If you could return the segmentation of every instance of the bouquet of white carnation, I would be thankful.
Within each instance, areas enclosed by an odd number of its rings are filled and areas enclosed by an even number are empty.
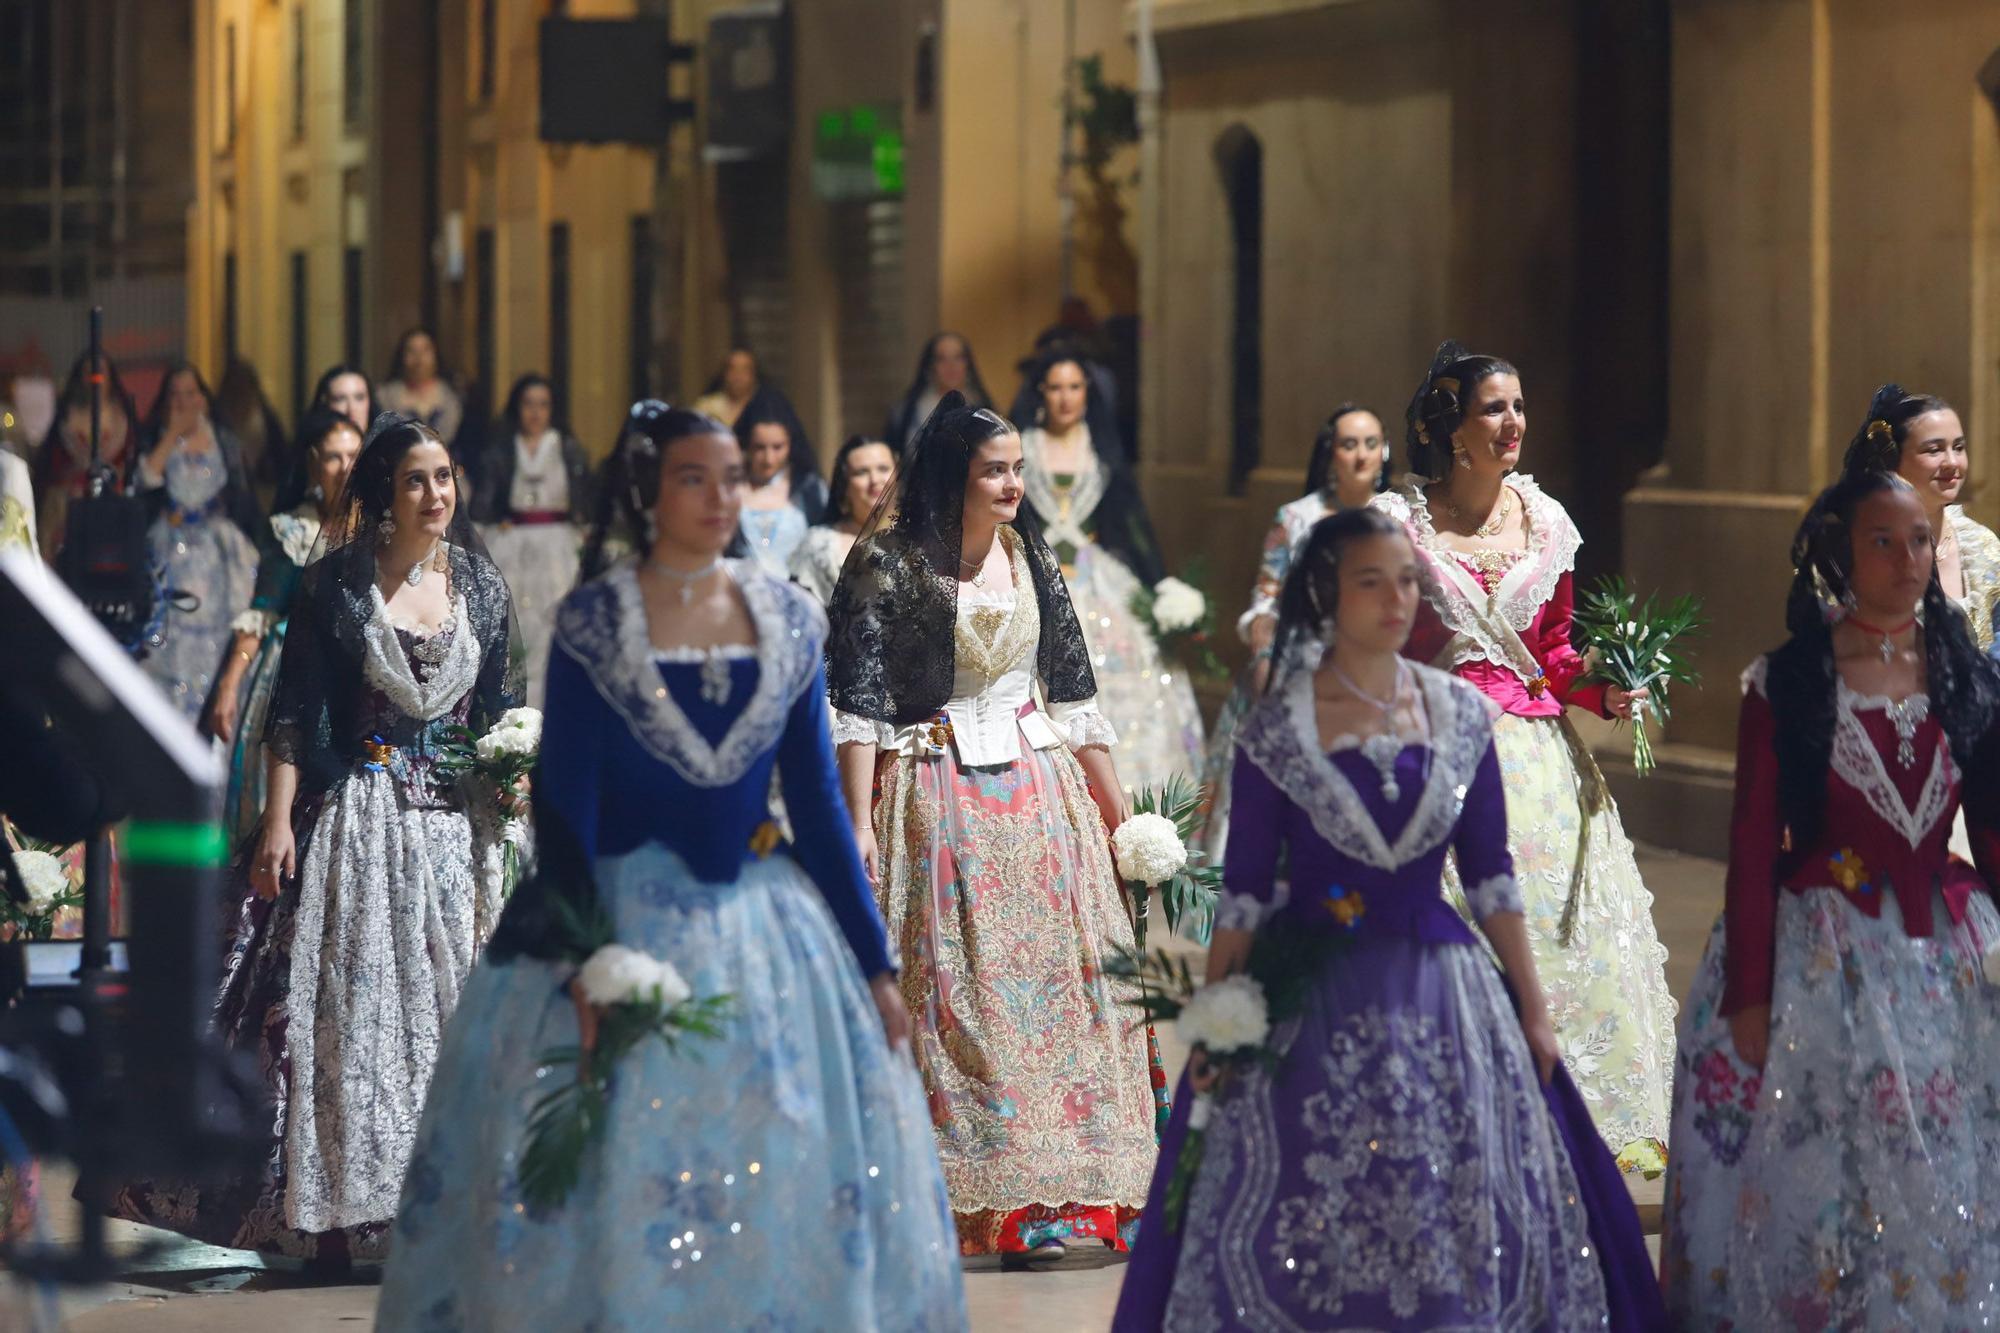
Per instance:
[[[494,801],[512,826],[525,814],[526,780],[538,760],[543,715],[535,708],[521,707],[505,711],[485,734],[476,737],[465,727],[451,727],[435,761],[440,772],[452,775],[473,775],[490,788]],[[510,897],[519,877],[520,845],[523,840],[511,826],[504,837],[504,895]]]
[[[1142,789],[1135,795],[1131,813],[1111,837],[1117,873],[1133,894],[1136,947],[1145,950],[1149,895],[1155,889],[1159,890],[1170,931],[1184,933],[1198,942],[1207,942],[1220,889],[1220,867],[1209,863],[1206,853],[1193,845],[1196,831],[1208,805],[1208,792],[1182,775],[1174,775],[1162,790]]]
[[[580,966],[569,984],[587,1006],[592,1021],[583,1024],[578,1045],[544,1050],[540,1063],[546,1067],[575,1066],[576,1079],[544,1093],[531,1109],[518,1171],[522,1201],[538,1213],[560,1208],[580,1178],[584,1157],[604,1136],[614,1071],[621,1060],[647,1039],[658,1039],[672,1051],[687,1037],[717,1038],[733,1001],[728,994],[698,998],[673,964],[611,940],[611,921],[601,908],[585,913],[554,897],[564,957]]]
[[[0,892],[0,924],[10,928],[10,937],[40,940],[52,939],[57,915],[62,909],[81,906],[82,894],[79,881],[64,864],[53,846],[22,838],[23,847],[10,853],[13,867],[27,896],[27,902],[16,902],[11,893]]]
[[[1204,1135],[1215,1101],[1232,1095],[1240,1074],[1276,1064],[1278,1057],[1269,1044],[1274,1028],[1304,1012],[1322,970],[1351,943],[1359,911],[1359,894],[1335,887],[1324,897],[1329,916],[1339,925],[1332,929],[1308,929],[1298,920],[1263,928],[1254,936],[1243,971],[1197,986],[1184,955],[1163,950],[1118,952],[1106,963],[1107,976],[1138,984],[1138,994],[1121,1002],[1141,1011],[1143,1022],[1171,1021],[1218,1077],[1211,1091],[1198,1092],[1189,1111],[1188,1131],[1165,1192],[1163,1220],[1170,1233],[1178,1233],[1188,1195],[1202,1158]],[[1353,909],[1345,914],[1331,904],[1347,901]]]
[[[1219,680],[1228,679],[1228,671],[1209,643],[1214,629],[1212,605],[1200,586],[1205,580],[1200,564],[1190,564],[1183,577],[1167,576],[1149,589],[1141,587],[1133,596],[1131,610],[1149,629],[1165,655],[1191,658],[1195,666]]]

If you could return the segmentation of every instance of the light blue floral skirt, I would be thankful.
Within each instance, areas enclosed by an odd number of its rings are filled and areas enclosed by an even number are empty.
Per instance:
[[[735,1002],[723,1039],[642,1046],[619,1067],[606,1135],[564,1206],[541,1215],[519,1202],[516,1169],[529,1107],[566,1070],[544,1074],[538,1053],[578,1039],[565,966],[524,958],[482,963],[469,982],[443,1046],[394,1230],[378,1316],[381,1331],[737,1329],[964,1329],[966,1317],[950,1212],[915,1069],[887,1047],[874,1004],[819,892],[786,855],[751,863],[734,885],[701,883],[671,851],[655,845],[598,863],[599,882],[621,942],[672,962],[699,995],[732,994]]]

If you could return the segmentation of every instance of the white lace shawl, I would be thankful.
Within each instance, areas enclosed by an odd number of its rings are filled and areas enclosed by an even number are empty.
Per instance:
[[[1562,505],[1540,489],[1529,475],[1517,474],[1506,479],[1522,500],[1529,523],[1526,551],[1490,594],[1439,540],[1419,479],[1407,476],[1400,490],[1377,495],[1371,502],[1408,526],[1427,571],[1425,597],[1455,639],[1449,658],[1431,664],[1447,670],[1477,659],[1512,669],[1509,656],[1481,622],[1485,613],[1498,617],[1518,633],[1525,632],[1553,594],[1562,576],[1572,570],[1582,538]]]
[[[1340,853],[1373,868],[1390,873],[1436,849],[1455,830],[1469,784],[1492,741],[1492,721],[1498,709],[1481,692],[1440,670],[1412,665],[1428,718],[1432,763],[1419,801],[1393,843],[1387,840],[1345,772],[1320,750],[1310,672],[1293,672],[1277,700],[1251,713],[1237,741],[1242,752],[1307,814],[1317,832]]]
[[[808,594],[765,573],[753,560],[726,560],[725,569],[741,591],[757,634],[758,679],[752,695],[719,743],[711,745],[693,725],[659,678],[635,569],[624,565],[567,598],[556,613],[555,644],[582,667],[599,693],[620,716],[641,746],[692,785],[708,788],[727,787],[740,780],[760,756],[777,743],[794,702],[811,681],[828,633],[825,614]]]
[[[435,675],[427,684],[418,680],[399,640],[378,586],[370,585],[372,612],[364,632],[364,677],[408,717],[432,722],[450,711],[477,682],[482,654],[478,635],[472,631],[464,595],[456,594],[447,628],[451,628],[452,640]]]
[[[1085,527],[1104,497],[1110,477],[1090,444],[1088,426],[1079,426],[1080,437],[1087,448],[1085,464],[1076,473],[1068,496],[1069,512],[1064,516],[1051,469],[1045,463],[1040,442],[1047,437],[1038,427],[1023,433],[1025,462],[1023,480],[1027,498],[1042,521],[1044,537],[1051,546],[1085,547],[1092,543]]]
[[[1894,702],[1886,696],[1857,694],[1836,676],[1836,707],[1829,763],[1834,774],[1863,796],[1872,811],[1914,850],[1942,820],[1949,819],[1954,812],[1956,772],[1948,744],[1938,744],[1914,809],[1907,806],[1889,771],[1885,757],[1859,718],[1861,712],[1889,709]],[[1766,697],[1767,658],[1760,656],[1741,674],[1741,685],[1746,694],[1752,690]],[[1919,693],[1901,702],[1904,706],[1918,700],[1927,712],[1928,699]]]

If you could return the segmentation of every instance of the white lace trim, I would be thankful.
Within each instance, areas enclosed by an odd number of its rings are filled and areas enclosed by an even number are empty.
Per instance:
[[[1043,521],[1044,537],[1051,546],[1069,545],[1079,548],[1089,545],[1091,540],[1085,528],[1105,494],[1108,480],[1105,469],[1096,457],[1093,445],[1086,457],[1089,463],[1078,471],[1068,495],[1069,511],[1065,518],[1061,512],[1061,500],[1054,483],[1052,471],[1044,462],[1039,442],[1047,436],[1037,427],[1023,433],[1025,464],[1023,477],[1027,498]],[[1091,445],[1086,425],[1078,429],[1085,445]]]
[[[894,724],[835,709],[832,712],[832,739],[835,746],[852,743],[869,744],[884,748],[894,748],[899,730]]]
[[[1307,814],[1317,832],[1339,852],[1376,869],[1393,872],[1439,845],[1455,828],[1469,783],[1492,740],[1491,704],[1477,690],[1440,671],[1414,665],[1415,678],[1424,699],[1433,762],[1416,806],[1392,845],[1387,840],[1348,777],[1319,747],[1309,672],[1298,672],[1285,682],[1281,697],[1250,715],[1238,740],[1241,751]]]
[[[1498,913],[1506,912],[1521,913],[1525,910],[1523,894],[1516,877],[1510,873],[1491,876],[1465,889],[1468,904],[1476,918],[1483,920]]]
[[[288,513],[273,514],[269,521],[271,529],[286,557],[299,566],[304,568],[321,533],[322,523],[316,509],[310,506],[302,506]]]
[[[1768,696],[1766,686],[1768,663],[1766,656],[1759,655],[1741,673],[1739,682],[1742,693],[1747,696],[1753,689],[1760,695]]]
[[[655,662],[688,665],[701,665],[711,660],[754,660],[757,654],[755,645],[733,643],[712,646],[707,648],[683,647],[669,649],[651,648],[650,655]]]
[[[1498,616],[1518,634],[1528,629],[1564,574],[1572,570],[1582,538],[1563,507],[1525,474],[1512,475],[1507,482],[1518,494],[1528,517],[1527,546],[1490,595],[1438,539],[1426,498],[1418,478],[1407,477],[1401,491],[1378,495],[1370,502],[1407,525],[1431,575],[1425,595],[1447,629],[1460,639],[1451,662],[1435,664],[1452,668],[1466,661],[1483,660],[1504,667],[1514,666],[1504,649],[1482,622],[1486,615]]]
[[[1214,927],[1220,929],[1255,931],[1273,911],[1271,904],[1248,894],[1225,891],[1220,895],[1214,915]]]
[[[418,681],[397,635],[397,626],[387,609],[378,586],[371,584],[372,613],[364,633],[364,672],[366,679],[407,716],[424,721],[436,720],[448,713],[476,682],[480,665],[480,649],[477,634],[455,631],[436,674],[427,685]],[[450,619],[434,633],[470,623],[463,593],[455,595]]]
[[[1093,745],[1112,750],[1119,742],[1118,734],[1109,719],[1102,714],[1094,699],[1075,703],[1050,705],[1047,711],[1050,720],[1064,731],[1072,749],[1079,750]]]
[[[762,572],[752,560],[725,560],[724,570],[741,591],[758,636],[756,655],[760,669],[755,689],[718,744],[711,745],[691,723],[670,692],[660,683],[636,572],[624,565],[566,601],[558,614],[555,642],[589,674],[600,694],[621,715],[637,742],[695,787],[722,788],[737,782],[782,733],[791,704],[810,679],[825,641],[825,615],[805,593]]]
[[[1913,850],[1952,810],[1956,776],[1947,745],[1939,744],[1934,749],[1932,763],[1914,810],[1906,806],[1888,771],[1884,757],[1858,717],[1859,712],[1887,705],[1891,701],[1879,696],[1861,696],[1848,689],[1844,681],[1836,681],[1837,702],[1830,765],[1835,774],[1864,797],[1875,814],[1902,836]]]
[[[231,621],[230,628],[232,633],[253,635],[261,638],[268,634],[277,622],[279,616],[274,612],[262,609],[250,608],[241,612]]]

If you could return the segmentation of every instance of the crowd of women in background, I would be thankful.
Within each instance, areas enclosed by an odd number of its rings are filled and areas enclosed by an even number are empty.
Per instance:
[[[1965,515],[1966,434],[1949,403],[1885,385],[1797,536],[1783,645],[1746,671],[1727,895],[1678,1034],[1649,894],[1603,776],[1566,710],[1629,721],[1648,694],[1609,683],[1572,643],[1578,528],[1525,471],[1528,389],[1513,364],[1447,341],[1421,375],[1394,451],[1379,413],[1342,402],[1313,438],[1301,494],[1276,510],[1237,629],[1249,654],[1206,741],[1192,677],[1144,610],[1168,568],[1116,423],[1110,377],[1074,340],[1044,339],[1002,417],[962,336],[936,334],[878,437],[850,435],[826,461],[784,392],[738,347],[692,410],[641,402],[595,467],[546,376],[523,374],[479,440],[428,333],[403,337],[389,383],[330,368],[287,442],[252,376],[233,370],[218,398],[193,366],[173,366],[143,419],[112,366],[74,368],[35,458],[0,457],[0,542],[59,554],[69,507],[101,477],[145,499],[161,609],[141,645],[146,672],[227,751],[237,907],[215,1019],[226,1040],[256,1053],[275,1115],[263,1169],[237,1182],[123,1181],[109,1202],[121,1216],[334,1267],[391,1254],[382,1326],[457,1329],[652,1318],[924,1328],[963,1322],[955,1252],[1037,1267],[1084,1243],[1132,1250],[1119,1327],[1969,1327],[2000,1253],[1989,1141],[2000,1127],[2000,1011],[1985,961],[2000,939],[1989,876],[2000,872],[2000,671],[1991,660],[2000,539]],[[1338,937],[1250,1068],[1196,1052],[1174,1098],[1124,972],[1138,908],[1110,850],[1136,792],[1200,773],[1213,795],[1200,838],[1225,868],[1207,979],[1254,975],[1274,941]],[[555,941],[586,918],[731,1004],[706,1041],[704,1082],[650,1046],[608,1094],[602,1155],[556,1209],[526,1197],[514,1154],[553,1046],[592,1047],[605,1016]],[[507,845],[529,793],[479,791],[448,753],[529,699],[548,708],[532,795],[540,861],[502,912]],[[1666,1250],[1656,1287],[1621,1173],[1667,1171]]]

